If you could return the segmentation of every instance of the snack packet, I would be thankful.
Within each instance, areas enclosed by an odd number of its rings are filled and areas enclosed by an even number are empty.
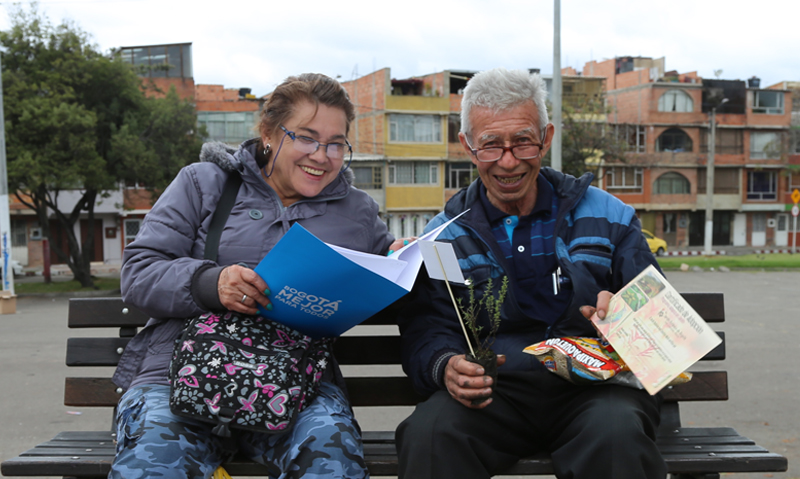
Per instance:
[[[618,356],[611,345],[604,340],[596,338],[580,337],[566,337],[562,338],[552,338],[527,347],[522,351],[535,356],[550,371],[575,384],[591,384],[610,383],[628,386],[640,389],[644,389],[639,381],[628,368],[624,361]],[[685,371],[669,384],[672,385],[688,382],[691,378],[691,373]]]

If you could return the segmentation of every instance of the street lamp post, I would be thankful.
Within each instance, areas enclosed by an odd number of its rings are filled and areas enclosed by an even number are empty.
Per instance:
[[[552,122],[554,126],[554,134],[551,145],[551,167],[556,170],[562,171],[562,87],[561,64],[560,25],[560,0],[554,0],[554,45],[553,68],[552,97]]]
[[[711,109],[710,120],[710,130],[709,151],[706,170],[706,201],[705,220],[704,255],[712,255],[713,219],[713,208],[714,176],[715,149],[716,143],[715,139],[716,127],[716,110],[729,100],[724,97],[719,104]]]

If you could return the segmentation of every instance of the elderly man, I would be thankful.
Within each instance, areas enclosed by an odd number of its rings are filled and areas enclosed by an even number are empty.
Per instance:
[[[660,399],[638,389],[618,385],[576,386],[547,371],[533,356],[523,353],[522,348],[551,337],[597,336],[588,318],[596,309],[601,318],[607,309],[610,291],[617,291],[655,260],[646,243],[633,209],[600,189],[591,186],[592,174],[576,178],[540,165],[552,141],[554,127],[549,122],[545,104],[546,92],[543,80],[534,73],[496,69],[477,74],[468,82],[462,103],[460,142],[479,172],[479,178],[454,196],[428,226],[429,230],[469,209],[437,238],[452,243],[465,277],[473,281],[478,294],[490,278],[497,289],[504,275],[509,278],[509,294],[502,308],[502,321],[493,348],[498,354],[499,375],[496,385],[479,365],[467,361],[463,353],[469,351],[445,284],[422,274],[398,319],[403,339],[403,366],[418,391],[430,396],[397,429],[401,478],[486,478],[501,472],[521,458],[542,451],[551,453],[557,477],[587,479],[664,478],[667,470],[654,441],[659,420]],[[467,288],[453,285],[454,293],[466,303]]]

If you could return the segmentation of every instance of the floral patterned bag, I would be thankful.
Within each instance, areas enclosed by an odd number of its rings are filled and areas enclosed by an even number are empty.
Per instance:
[[[170,369],[171,394],[170,407],[174,414],[215,424],[213,433],[223,437],[230,436],[230,428],[276,433],[285,431],[292,425],[297,416],[316,396],[323,373],[330,359],[334,337],[317,340],[262,316],[228,312],[221,315],[205,314],[187,321],[183,333],[176,341]]]

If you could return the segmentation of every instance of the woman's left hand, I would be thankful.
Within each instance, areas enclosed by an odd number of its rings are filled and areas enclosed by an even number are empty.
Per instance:
[[[238,265],[231,265],[222,270],[219,277],[217,287],[219,298],[224,308],[228,310],[249,314],[256,314],[258,304],[270,310],[272,306],[268,298],[270,292],[268,286],[260,276],[251,269]]]

